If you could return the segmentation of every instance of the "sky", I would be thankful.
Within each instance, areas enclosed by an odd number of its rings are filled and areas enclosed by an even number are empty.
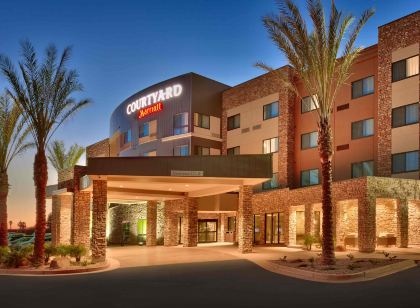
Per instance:
[[[115,107],[125,99],[140,90],[157,82],[189,72],[194,72],[233,86],[262,74],[261,70],[254,67],[255,62],[262,61],[273,67],[279,67],[288,63],[270,40],[261,22],[263,16],[277,11],[276,1],[272,0],[141,0],[134,1],[80,0],[66,1],[48,0],[0,0],[0,53],[9,56],[16,64],[20,56],[19,41],[29,39],[37,49],[41,58],[46,47],[52,43],[60,50],[69,45],[74,48],[69,67],[77,69],[85,92],[77,94],[75,98],[90,98],[93,103],[74,116],[59,129],[53,139],[63,139],[67,146],[76,143],[86,146],[108,137],[110,116]],[[35,206],[32,170],[34,151],[30,151],[14,160],[9,172],[10,191],[8,203],[9,220],[13,221],[15,227],[19,220],[25,221],[29,227],[35,220]],[[369,46],[377,43],[377,27],[420,9],[420,2],[416,0],[354,0],[350,1],[336,0],[336,5],[339,9],[357,16],[364,10],[371,7],[377,11],[362,31],[357,42],[361,46]],[[57,173],[49,166],[49,184],[56,183]],[[0,76],[0,91],[7,86],[4,78]],[[297,1],[300,8],[304,9],[306,1]],[[330,1],[323,1],[328,7]],[[48,213],[51,206],[48,201]],[[84,158],[79,162],[84,165]]]

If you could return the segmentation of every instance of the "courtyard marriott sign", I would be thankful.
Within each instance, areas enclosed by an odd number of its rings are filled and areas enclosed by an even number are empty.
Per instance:
[[[150,106],[181,95],[183,90],[182,86],[179,84],[175,84],[175,85],[158,90],[147,95],[143,96],[131,103],[127,105],[126,111],[128,116],[134,112],[139,111],[143,109],[147,109]]]

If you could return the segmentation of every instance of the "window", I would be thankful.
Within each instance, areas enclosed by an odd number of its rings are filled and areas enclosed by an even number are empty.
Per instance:
[[[197,113],[194,113],[194,126],[203,128],[208,129],[210,129],[210,116]]]
[[[240,127],[240,114],[236,114],[236,115],[228,117],[228,125],[227,129],[230,130],[232,130]]]
[[[210,148],[208,147],[199,146],[195,146],[195,155],[203,156],[207,156],[210,155]]]
[[[228,217],[228,232],[234,232],[235,230],[236,221],[236,217],[232,216]]]
[[[229,148],[227,150],[227,155],[239,155],[240,153],[240,148],[238,145],[237,147]]]
[[[319,170],[317,169],[313,169],[309,170],[301,171],[301,186],[303,187],[308,186],[315,185],[319,184]]]
[[[418,103],[408,105],[399,107],[392,110],[392,127],[394,128],[412,124],[417,123],[418,123],[419,107]]]
[[[374,93],[374,78],[375,77],[372,76],[356,81],[352,83],[352,99],[353,99],[367,95]]]
[[[273,173],[273,174],[272,178],[268,181],[264,182],[262,185],[262,189],[265,190],[276,188],[279,186],[278,183],[278,173]]]
[[[352,178],[356,178],[366,176],[372,176],[374,175],[374,171],[373,169],[374,165],[373,161],[366,161],[362,162],[354,163],[352,165],[352,175],[351,173]]]
[[[156,150],[152,150],[154,151],[145,152],[144,151],[143,156],[148,157],[156,156],[157,153]]]
[[[263,106],[263,120],[265,120],[277,117],[279,114],[279,106],[278,102],[274,102]]]
[[[307,97],[302,98],[301,103],[301,113],[304,113],[309,112],[313,110],[317,109],[317,105],[314,99],[310,96],[305,96]]]
[[[418,55],[416,56],[402,60],[392,63],[392,82],[398,81],[419,74],[419,57]]]
[[[356,139],[365,137],[372,136],[374,132],[374,123],[373,119],[368,119],[364,120],[355,122],[352,123],[352,139]]]
[[[132,141],[131,134],[131,130],[129,130],[125,132],[121,135],[121,146],[123,146],[131,142]]]
[[[174,149],[174,156],[188,156],[189,154],[189,146],[187,145],[182,145],[178,146],[175,146]]]
[[[417,151],[412,151],[410,152],[400,153],[392,155],[392,173],[401,173],[406,172],[417,171],[419,168],[419,152]]]
[[[314,132],[303,134],[301,136],[301,149],[305,149],[318,147],[317,146],[318,132]]]
[[[271,153],[278,152],[278,137],[274,137],[269,139],[263,140],[263,153],[266,154]]]
[[[149,127],[150,128],[149,122],[145,122],[147,123],[141,123],[139,127],[139,138],[145,137],[150,135]]]
[[[188,113],[186,112],[182,113],[180,113],[175,115],[174,118],[174,135],[184,134],[188,132],[188,122],[189,124],[188,117]]]

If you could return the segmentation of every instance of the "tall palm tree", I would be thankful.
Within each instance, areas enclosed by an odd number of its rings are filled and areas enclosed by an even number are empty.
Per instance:
[[[268,31],[270,37],[287,59],[292,68],[294,73],[302,82],[308,94],[312,96],[317,106],[318,142],[318,147],[321,164],[322,184],[323,235],[322,240],[322,263],[327,264],[335,264],[333,233],[332,179],[332,159],[333,155],[332,140],[331,116],[338,89],[345,83],[349,76],[351,68],[362,48],[355,47],[356,38],[367,21],[374,13],[373,9],[365,10],[357,20],[351,15],[345,15],[337,9],[332,0],[328,21],[321,0],[307,0],[307,8],[313,28],[309,30],[296,4],[291,0],[278,1],[280,14],[264,16],[263,21],[264,25]],[[287,82],[286,77],[282,76],[285,85],[298,95],[296,83]],[[267,69],[271,68],[259,62],[258,66]]]
[[[85,149],[77,144],[72,145],[67,153],[65,147],[65,146],[63,141],[58,140],[54,140],[47,148],[48,152],[48,158],[50,162],[56,170],[57,172],[71,168],[75,166],[85,151]]]
[[[36,148],[36,154],[34,160],[34,177],[36,204],[36,222],[34,255],[35,263],[42,264],[44,253],[44,247],[46,223],[46,187],[48,178],[46,148],[50,139],[59,127],[72,115],[81,108],[91,102],[87,99],[77,100],[71,96],[76,92],[82,91],[83,87],[75,70],[69,70],[66,66],[71,54],[71,47],[66,47],[58,58],[56,46],[51,45],[46,49],[44,61],[39,63],[37,54],[32,44],[28,41],[23,41],[21,45],[22,53],[22,61],[19,62],[17,71],[10,58],[4,56],[0,56],[0,69],[9,83],[8,93],[20,108],[30,125]]]
[[[29,132],[25,119],[17,105],[11,103],[11,101],[7,95],[1,95],[0,98],[0,246],[8,246],[8,231],[7,208],[7,201],[9,189],[8,176],[8,169],[14,158],[21,154],[34,144],[26,142],[27,136]]]

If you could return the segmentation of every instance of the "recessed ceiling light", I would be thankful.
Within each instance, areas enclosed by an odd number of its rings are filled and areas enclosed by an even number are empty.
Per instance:
[[[119,185],[120,188],[123,188],[123,185]]]
[[[170,191],[172,191],[172,188],[167,189]]]
[[[189,185],[187,184],[185,184],[185,187],[189,187]]]

